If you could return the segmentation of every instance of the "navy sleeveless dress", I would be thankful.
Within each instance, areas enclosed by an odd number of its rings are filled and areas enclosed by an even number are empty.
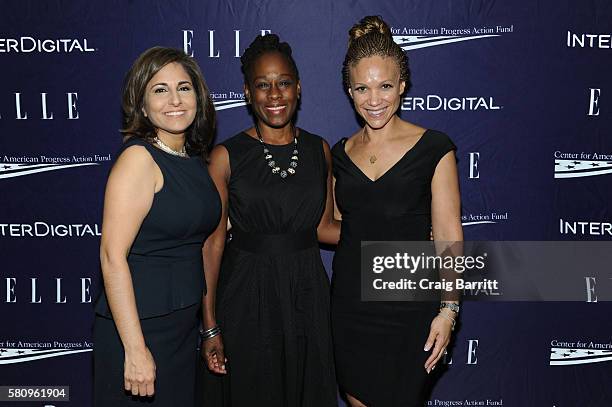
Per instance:
[[[221,377],[206,373],[203,406],[329,407],[338,405],[333,360],[329,306],[329,282],[321,260],[316,234],[316,230],[325,206],[327,167],[321,138],[300,129],[298,141],[299,163],[295,174],[283,179],[268,166],[260,142],[243,132],[222,143],[229,152],[231,172],[229,183],[229,215],[232,225],[231,240],[226,246],[218,284],[216,313],[217,321],[221,327],[225,353],[228,359],[228,375]],[[287,168],[294,148],[293,143],[286,145],[269,145],[270,153],[281,168]]]
[[[332,150],[336,203],[342,214],[341,238],[333,260],[332,293],[332,321],[337,374],[340,388],[371,407],[402,407],[423,406],[423,392],[427,377],[424,364],[430,354],[423,351],[432,319],[437,313],[438,303],[412,302],[362,302],[360,279],[360,241],[414,241],[429,240],[431,227],[431,182],[437,164],[444,155],[456,147],[444,133],[427,130],[414,146],[392,167],[376,181],[369,179],[351,160],[345,150],[346,138],[339,141]]]
[[[164,180],[162,189],[154,195],[153,203],[142,224],[128,255],[128,259],[140,321],[146,343],[156,363],[155,395],[151,398],[130,397],[124,390],[124,351],[108,306],[105,293],[101,293],[95,307],[96,315],[94,326],[94,405],[98,407],[145,405],[164,406],[193,406],[195,402],[195,370],[199,356],[197,351],[199,322],[198,313],[205,287],[202,251],[203,242],[218,225],[221,209],[220,198],[203,160],[199,157],[182,158],[167,153],[140,139],[132,139],[125,144],[122,151],[134,145],[145,147],[161,170]]]

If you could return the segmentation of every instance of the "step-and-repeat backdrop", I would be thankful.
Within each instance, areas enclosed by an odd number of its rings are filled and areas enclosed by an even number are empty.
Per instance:
[[[466,240],[612,240],[612,40],[612,7],[607,0],[486,2],[481,0],[407,1],[201,1],[176,1],[2,2],[0,17],[0,340],[0,385],[70,386],[70,402],[0,402],[0,405],[91,406],[92,302],[100,287],[98,252],[103,191],[107,174],[121,142],[120,96],[123,76],[140,52],[156,44],[180,48],[199,62],[212,93],[219,118],[217,141],[225,139],[253,123],[245,106],[239,56],[258,33],[273,32],[292,45],[302,80],[302,101],[297,125],[326,138],[332,144],[360,127],[340,80],[349,27],[365,15],[381,14],[391,27],[395,40],[409,55],[413,86],[401,103],[401,118],[448,133],[456,144]],[[428,404],[434,406],[612,406],[612,352],[611,305],[597,299],[612,290],[612,280],[595,279],[587,269],[577,271],[576,284],[584,286],[584,301],[571,303],[465,303],[461,327]],[[328,267],[332,252],[321,252]]]

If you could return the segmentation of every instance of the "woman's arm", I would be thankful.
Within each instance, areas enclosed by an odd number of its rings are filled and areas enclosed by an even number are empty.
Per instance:
[[[326,197],[325,208],[319,224],[317,228],[317,234],[319,242],[333,245],[337,245],[340,237],[340,223],[334,216],[335,207],[333,195],[332,168],[332,162],[330,149],[328,143],[324,140],[322,140],[327,166]]]
[[[332,176],[332,186],[333,206],[333,215],[335,220],[339,222],[343,221],[342,220],[342,214],[339,209],[337,205],[337,201],[335,197],[335,192],[336,178]]]
[[[124,380],[125,389],[134,395],[147,396],[154,395],[155,364],[152,356],[146,345],[139,321],[131,276],[127,261],[127,255],[145,217],[150,210],[155,192],[162,188],[163,180],[161,171],[145,148],[141,146],[131,146],[124,151],[113,166],[107,183],[105,195],[100,253],[100,258],[105,290],[109,307],[115,323],[125,351]]]
[[[432,200],[431,206],[433,234],[435,241],[452,243],[463,241],[463,235],[460,217],[460,197],[455,155],[451,150],[437,164],[431,184]],[[424,348],[427,352],[433,347],[432,353],[425,363],[425,368],[428,373],[434,368],[446,349],[450,340],[450,336],[456,314],[445,307],[432,322],[429,336]]]
[[[461,223],[461,209],[458,176],[457,171],[455,155],[453,151],[450,151],[441,159],[437,166],[431,183],[432,197],[431,210],[433,234],[436,241],[449,242],[463,241],[463,235]]]
[[[218,279],[226,238],[228,226],[228,185],[231,171],[228,151],[223,145],[217,145],[210,154],[209,173],[220,195],[222,206],[221,219],[216,229],[206,240],[203,246],[203,260],[207,292],[203,299],[203,326],[205,330],[217,326],[215,311],[216,291]],[[203,355],[210,370],[221,375],[226,373],[225,364],[226,360],[220,334],[205,341],[203,345]]]

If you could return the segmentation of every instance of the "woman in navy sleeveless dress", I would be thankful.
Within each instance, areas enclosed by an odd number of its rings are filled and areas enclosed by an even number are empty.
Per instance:
[[[195,406],[195,373],[198,357],[198,312],[205,289],[202,256],[202,243],[218,224],[221,208],[219,195],[208,173],[204,158],[213,130],[214,110],[197,64],[180,50],[157,47],[142,53],[128,74],[124,93],[125,133],[129,137],[114,165],[107,184],[101,242],[101,263],[105,289],[97,301],[94,328],[94,405],[100,407],[143,405],[166,406]]]
[[[277,35],[266,35],[255,40],[242,56],[246,98],[249,102],[257,125],[216,146],[211,155],[210,172],[221,194],[224,210],[220,226],[205,245],[205,253],[210,261],[206,270],[220,270],[218,281],[210,281],[204,312],[204,329],[220,326],[222,333],[203,342],[203,350],[210,372],[205,377],[204,406],[328,407],[337,405],[329,310],[329,282],[320,257],[317,239],[333,243],[338,239],[338,229],[332,225],[333,201],[329,192],[331,180],[329,147],[320,137],[294,127],[292,121],[300,91],[298,74],[288,44],[279,42]],[[224,249],[227,216],[231,221],[231,239]]]
[[[441,304],[429,302],[361,302],[361,241],[410,241],[429,240],[431,229],[435,239],[448,242],[462,240],[458,183],[454,154],[455,146],[446,135],[438,131],[428,130],[402,120],[396,115],[403,92],[409,85],[409,74],[405,54],[393,40],[388,26],[378,17],[366,17],[350,30],[350,40],[344,67],[344,80],[357,112],[366,124],[352,137],[343,139],[332,148],[337,216],[342,219],[341,236],[333,262],[332,297],[332,320],[338,381],[351,406],[396,407],[422,406],[427,376],[438,362],[448,344],[458,305],[453,301],[445,301]]]

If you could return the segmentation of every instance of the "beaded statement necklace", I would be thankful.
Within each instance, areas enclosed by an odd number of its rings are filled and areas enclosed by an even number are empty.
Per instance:
[[[185,146],[183,145],[182,149],[179,151],[173,149],[164,143],[157,137],[156,136],[153,140],[158,147],[163,151],[168,153],[172,155],[184,158],[188,158],[188,154],[187,154]]]
[[[289,175],[293,175],[296,173],[296,169],[298,165],[298,140],[296,136],[296,129],[293,125],[293,139],[294,149],[292,153],[291,160],[289,166],[286,170],[281,170],[281,169],[274,160],[272,155],[268,147],[264,141],[261,135],[258,124],[256,122],[255,127],[258,138],[263,147],[263,151],[265,159],[273,174],[279,174],[280,177],[284,179]]]

